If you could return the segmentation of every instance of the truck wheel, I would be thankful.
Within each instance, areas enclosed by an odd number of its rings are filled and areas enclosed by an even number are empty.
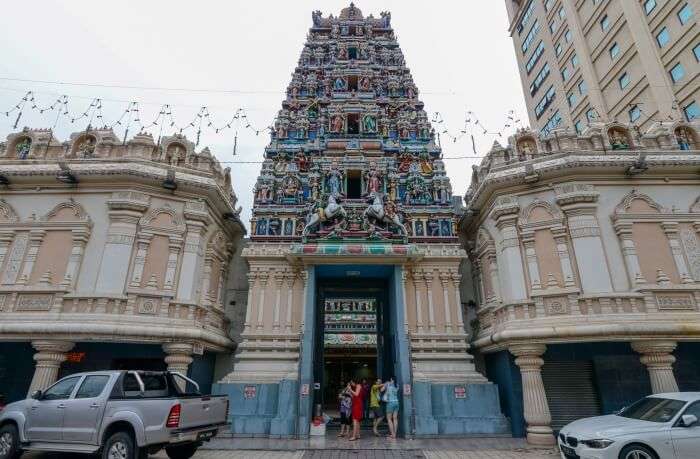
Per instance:
[[[23,454],[19,447],[19,436],[17,428],[12,424],[8,424],[0,428],[0,459],[17,459]]]
[[[199,445],[195,444],[187,444],[174,447],[170,447],[165,449],[167,456],[171,459],[189,459],[195,454],[197,449]]]
[[[116,432],[110,436],[105,443],[102,452],[102,459],[137,459],[133,438],[127,432]]]

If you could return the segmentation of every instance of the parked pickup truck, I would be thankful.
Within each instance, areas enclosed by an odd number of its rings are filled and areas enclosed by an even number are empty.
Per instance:
[[[102,459],[142,459],[164,448],[170,459],[189,459],[200,445],[214,437],[227,422],[229,403],[227,396],[202,396],[197,383],[177,372],[103,371],[69,375],[45,390],[33,393],[30,398],[6,405],[0,413],[0,459],[16,459],[25,451],[42,451],[84,453],[98,453]],[[181,383],[185,391],[175,382],[179,379]]]

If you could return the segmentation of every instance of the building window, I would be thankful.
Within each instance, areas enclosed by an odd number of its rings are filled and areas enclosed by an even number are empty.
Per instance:
[[[574,54],[571,58],[570,63],[571,61],[572,66],[574,67],[578,66],[579,62],[579,60],[577,54]]]
[[[578,99],[578,97],[575,92],[571,92],[567,95],[567,99],[569,106],[570,107],[574,107]]]
[[[645,0],[644,5],[645,13],[648,15],[655,9],[657,4],[655,0]]]
[[[678,15],[680,22],[683,25],[687,24],[693,16],[693,12],[689,4],[687,3],[679,10]]]
[[[533,82],[530,86],[530,92],[531,96],[534,96],[550,72],[550,68],[548,64],[549,63],[545,63]]]
[[[547,92],[538,103],[535,108],[535,115],[538,120],[554,99],[555,97],[555,89],[551,85]]]
[[[529,21],[531,17],[535,6],[533,0],[530,0],[522,17],[517,27],[518,36],[520,35],[525,27]]]
[[[526,65],[526,70],[528,74],[529,74],[537,63],[539,59],[542,55],[544,51],[544,44],[541,40],[540,42],[528,61]]]
[[[544,5],[545,11],[549,11],[549,10],[554,2],[554,0],[547,0]]]
[[[699,44],[694,47],[693,52],[696,58],[696,60],[700,61],[700,44]]]
[[[550,117],[546,124],[541,130],[542,134],[546,136],[550,134],[552,130],[561,124],[562,120],[561,116],[558,110],[557,110],[552,117]]]
[[[523,53],[527,52],[529,47],[534,40],[540,28],[539,23],[536,19],[533,25],[525,39],[522,44],[521,48]]]
[[[629,116],[630,122],[636,122],[641,116],[641,109],[636,105],[629,110]]]
[[[563,81],[565,81],[565,82],[569,79],[570,75],[569,69],[568,66],[566,66],[562,69],[561,73]]]
[[[565,40],[567,43],[571,42],[572,38],[572,34],[570,30],[567,30],[565,33],[564,38],[565,36]]]
[[[616,43],[615,42],[609,50],[610,55],[611,59],[615,59],[619,54],[620,52],[620,48],[618,44]]]
[[[549,28],[552,35],[553,34],[557,31],[558,27],[558,26],[556,22],[552,22],[549,24]]]
[[[670,40],[670,35],[667,28],[665,27],[657,34],[656,39],[657,43],[660,47],[664,47]]]
[[[618,78],[619,85],[621,89],[625,89],[630,83],[630,78],[627,72],[625,72]]]
[[[589,123],[590,123],[596,120],[597,118],[597,113],[595,109],[593,107],[586,112],[586,116]]]
[[[670,72],[671,78],[674,83],[676,83],[682,79],[685,75],[685,71],[682,65],[683,64],[677,63],[671,70]]]
[[[558,13],[559,17],[563,20],[565,17],[565,11],[563,6],[559,9]]]
[[[605,32],[609,29],[610,25],[609,17],[606,15],[605,15],[600,22],[601,29]]]
[[[581,134],[583,130],[583,124],[581,120],[579,120],[575,122],[574,127],[577,134]]]
[[[560,55],[562,52],[562,47],[561,43],[558,43],[555,48],[555,52],[556,56],[560,56]]]
[[[700,119],[700,105],[698,105],[696,101],[692,101],[689,105],[685,106],[683,110],[687,120],[690,122],[696,119]]]
[[[578,83],[578,90],[581,95],[585,95],[587,92],[587,86],[584,80],[583,80]]]

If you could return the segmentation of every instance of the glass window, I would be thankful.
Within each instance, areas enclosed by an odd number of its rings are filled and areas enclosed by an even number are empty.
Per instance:
[[[577,54],[574,54],[571,58],[571,60],[570,60],[573,67],[574,67],[578,66],[579,62],[579,60]]]
[[[629,75],[625,71],[619,78],[619,85],[621,89],[625,89],[630,83],[630,79]]]
[[[614,59],[615,59],[615,57],[619,55],[620,51],[620,48],[618,44],[616,43],[614,43],[609,50],[611,58]]]
[[[67,378],[60,381],[55,384],[45,391],[42,396],[42,400],[51,400],[68,399],[70,396],[75,386],[80,379],[79,375],[78,377]]]
[[[526,72],[530,73],[540,58],[544,51],[544,44],[541,40],[540,42],[528,61],[526,65]]]
[[[561,19],[563,19],[565,18],[565,11],[563,6],[559,8],[558,14]]]
[[[601,28],[604,32],[608,30],[610,26],[610,22],[609,19],[607,15],[605,15],[600,22],[600,24]]]
[[[547,108],[555,98],[555,90],[553,86],[550,86],[546,93],[538,103],[535,108],[536,119],[539,119]]]
[[[665,27],[657,34],[656,39],[657,43],[660,47],[664,47],[670,40],[670,35],[667,28]]]
[[[695,100],[683,108],[687,120],[690,121],[697,119],[700,119],[700,106]]]
[[[644,8],[647,15],[651,13],[655,8],[657,4],[655,0],[646,0],[644,3]]]
[[[641,116],[641,112],[640,108],[636,105],[629,110],[629,118],[631,122],[634,122],[638,120]]]
[[[555,48],[555,52],[556,56],[559,56],[562,52],[562,47],[561,43],[558,43]]]
[[[519,35],[520,35],[525,27],[529,21],[531,17],[535,6],[533,0],[531,0],[528,4],[524,13],[517,27],[517,31]]]
[[[581,95],[585,95],[587,91],[587,86],[585,82],[585,81],[581,80],[583,81],[579,82],[578,87],[579,92]]]
[[[687,3],[679,10],[678,15],[678,17],[682,25],[684,25],[688,23],[692,17],[693,13],[692,9],[688,3]]]
[[[546,61],[544,65],[535,78],[533,82],[530,87],[530,92],[532,97],[536,93],[550,72],[550,67]]]
[[[90,375],[86,376],[77,393],[76,394],[75,399],[82,398],[91,398],[98,397],[102,392],[106,385],[109,380],[109,375]]]
[[[583,124],[581,120],[579,120],[575,122],[574,127],[577,134],[581,134],[583,130]]]
[[[595,109],[593,107],[586,112],[586,116],[589,122],[589,123],[597,119],[597,114]]]
[[[661,423],[668,422],[682,409],[686,402],[670,399],[654,397],[647,397],[636,402],[629,407],[621,411],[618,415],[627,418]]]
[[[699,420],[700,418],[700,402],[695,402],[687,408],[686,409],[683,413],[683,415],[695,415]]]
[[[546,124],[541,130],[542,134],[546,136],[549,135],[552,130],[561,124],[562,120],[561,116],[559,111],[557,110],[552,117],[550,117]]]
[[[570,74],[568,66],[565,66],[562,70],[561,72],[562,78],[565,81],[569,80]]]
[[[576,93],[572,92],[570,92],[567,96],[567,100],[570,107],[572,107],[576,104],[578,97]]]
[[[567,43],[571,42],[572,38],[572,34],[570,30],[567,30],[564,36]]]
[[[522,44],[521,48],[524,54],[528,49],[530,45],[531,45],[539,30],[539,23],[536,19],[533,25],[525,39]]]
[[[693,51],[696,58],[696,60],[700,61],[700,44],[699,44],[694,47]]]
[[[554,2],[554,0],[546,0],[544,7],[545,7],[545,11],[549,11],[549,10]]]
[[[553,34],[557,31],[558,27],[557,23],[555,22],[551,22],[549,25],[550,32]]]
[[[681,80],[685,75],[685,71],[682,65],[683,64],[678,63],[671,69],[670,73],[672,81],[675,83]]]

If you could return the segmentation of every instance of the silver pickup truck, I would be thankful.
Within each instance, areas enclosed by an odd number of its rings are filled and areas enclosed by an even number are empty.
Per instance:
[[[189,459],[200,445],[214,437],[227,422],[229,403],[227,396],[201,396],[197,383],[178,373],[170,372],[104,371],[75,374],[63,378],[44,391],[37,391],[27,399],[6,405],[0,413],[0,459],[16,459],[25,451],[39,451],[89,453],[98,453],[102,459],[142,459],[163,449],[171,459]]]

